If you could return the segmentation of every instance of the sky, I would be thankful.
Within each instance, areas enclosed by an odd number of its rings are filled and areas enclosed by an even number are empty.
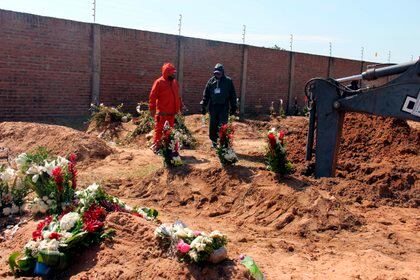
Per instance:
[[[179,18],[182,14],[181,35],[237,43],[242,43],[243,26],[245,25],[245,43],[249,45],[271,47],[275,45],[290,50],[290,35],[293,34],[293,51],[325,55],[330,55],[330,42],[332,56],[354,59],[361,59],[363,50],[363,60],[367,61],[399,63],[418,59],[420,55],[420,0],[320,0],[316,1],[304,0],[264,0],[256,1],[246,0],[216,1],[184,0],[173,1],[163,0],[96,0],[96,22],[100,24],[174,34],[178,34]],[[93,0],[0,0],[0,9],[9,10],[86,22],[93,22]]]

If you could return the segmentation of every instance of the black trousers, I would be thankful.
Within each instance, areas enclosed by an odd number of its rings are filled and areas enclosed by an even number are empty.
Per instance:
[[[226,124],[228,122],[229,114],[229,107],[230,106],[221,104],[222,105],[210,105],[209,111],[210,117],[210,123],[209,136],[212,142],[217,142],[219,129],[222,124]]]

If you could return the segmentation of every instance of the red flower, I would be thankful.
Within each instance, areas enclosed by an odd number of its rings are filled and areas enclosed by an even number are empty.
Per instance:
[[[39,222],[37,226],[37,231],[42,231],[44,227],[48,226],[51,222],[52,220],[52,216],[50,215],[51,216],[47,216],[44,220]]]
[[[279,140],[282,140],[283,139],[285,135],[285,131],[279,131],[279,135],[278,136]]]
[[[103,222],[97,221],[86,221],[88,222],[84,222],[83,229],[84,230],[91,233],[96,231],[102,228],[104,224]]]
[[[70,153],[69,160],[70,162],[74,164],[76,163],[77,158],[76,154],[72,153],[71,155]]]
[[[274,135],[271,131],[268,135],[269,142],[272,149],[275,149],[276,145],[277,144],[275,135]]]
[[[54,178],[55,184],[56,182],[57,187],[60,192],[63,190],[63,176],[61,167],[57,166],[57,167],[53,169],[52,174]]]
[[[136,212],[132,212],[132,215],[135,216],[139,217],[144,218],[143,215],[139,214],[141,213]]]
[[[92,204],[88,210],[83,214],[83,220],[86,221],[94,221],[102,219],[104,219],[106,215],[106,212],[104,208],[95,204]]]
[[[68,166],[69,171],[72,175],[71,182],[72,180],[72,188],[75,189],[76,189],[77,182],[76,179],[77,175],[77,171],[75,167],[75,163],[74,162],[70,162]]]
[[[32,239],[35,241],[39,239],[42,239],[42,232],[41,230],[37,230],[33,232],[32,235]]]
[[[106,212],[104,208],[95,204],[92,204],[88,210],[83,214],[83,230],[90,232],[94,232],[102,228],[104,224],[102,221],[105,219],[107,213]]]
[[[285,131],[280,131],[278,137],[280,141],[282,146],[284,145],[284,141]]]
[[[50,239],[54,239],[58,240],[62,237],[61,236],[60,234],[56,232],[52,232],[49,237]]]

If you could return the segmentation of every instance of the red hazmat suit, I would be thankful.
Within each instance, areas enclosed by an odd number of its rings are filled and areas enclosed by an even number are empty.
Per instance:
[[[152,113],[156,112],[155,118],[155,122],[154,145],[161,139],[164,124],[167,120],[172,128],[174,125],[175,115],[180,111],[181,107],[181,100],[179,94],[179,86],[178,82],[174,78],[172,80],[168,77],[176,73],[176,69],[173,65],[169,63],[165,63],[162,67],[162,76],[155,81],[151,90],[149,100],[149,109]]]

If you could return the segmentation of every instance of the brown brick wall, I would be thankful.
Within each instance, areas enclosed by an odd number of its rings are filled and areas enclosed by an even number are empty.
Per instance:
[[[226,72],[234,81],[238,97],[241,97],[241,89],[243,66],[247,66],[245,85],[246,89],[245,108],[247,113],[268,113],[272,101],[278,109],[279,100],[283,99],[285,106],[291,88],[291,106],[296,95],[300,105],[304,105],[304,87],[307,81],[314,77],[328,77],[329,61],[331,77],[342,77],[360,72],[361,62],[352,60],[336,58],[293,52],[294,64],[290,65],[291,52],[264,48],[150,32],[106,26],[100,26],[100,87],[99,100],[107,105],[117,105],[123,102],[127,110],[133,112],[138,101],[147,101],[153,81],[161,75],[161,65],[165,62],[172,62],[177,66],[182,65],[182,88],[183,100],[190,113],[199,112],[203,89],[212,72],[214,65],[218,62],[225,64]],[[21,119],[55,117],[73,117],[88,116],[92,93],[93,28],[91,24],[0,10],[0,119]],[[290,69],[294,73],[291,85],[289,85]],[[245,48],[247,52],[247,62],[243,61]]]
[[[218,63],[222,63],[225,67],[225,74],[233,79],[238,98],[240,96],[242,67],[243,46],[242,45],[199,39],[183,37],[184,53],[183,89],[183,102],[191,113],[195,113],[200,111],[200,107],[199,103],[202,98],[203,91],[208,80],[212,75],[214,66]]]
[[[253,47],[248,47],[247,83],[246,102],[246,106],[247,112],[268,114],[272,101],[277,111],[281,98],[285,107],[288,95],[289,79],[290,52],[288,52],[265,48]]]
[[[138,102],[147,100],[150,91],[154,80],[161,75],[161,67],[163,63],[170,62],[177,66],[177,40],[176,36],[105,26],[101,26],[101,54],[100,101],[107,105],[118,105],[123,102],[127,110],[134,111]]]
[[[91,98],[91,63],[90,59],[91,49],[90,41],[91,25],[77,22],[36,16],[0,10],[0,117],[5,118],[13,118],[22,119],[42,117],[72,117],[87,113]]]

